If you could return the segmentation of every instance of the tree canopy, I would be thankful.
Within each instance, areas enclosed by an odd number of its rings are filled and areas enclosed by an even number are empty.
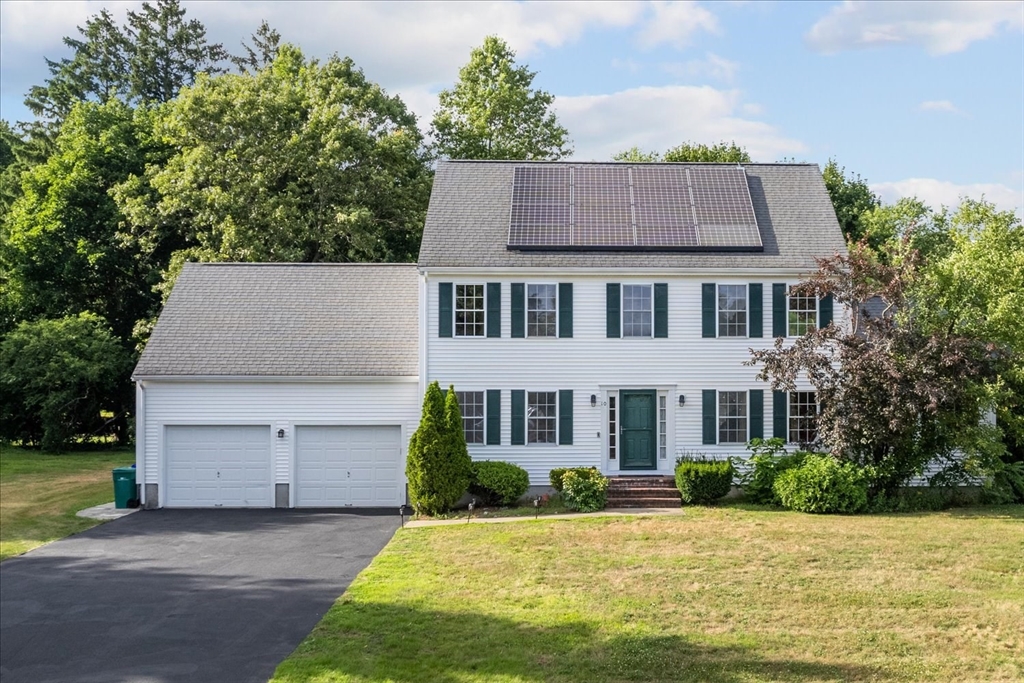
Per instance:
[[[685,142],[669,149],[663,154],[653,151],[645,151],[635,146],[614,155],[613,160],[618,161],[639,163],[660,161],[669,162],[707,162],[730,163],[750,163],[751,159],[747,151],[742,147],[733,142],[722,142],[709,145],[691,142]]]
[[[473,49],[470,60],[459,72],[459,78],[453,88],[444,90],[439,95],[439,107],[433,118],[430,131],[437,153],[442,157],[457,159],[556,160],[572,153],[568,133],[551,109],[555,97],[544,91],[531,88],[536,73],[516,64],[514,51],[500,38],[488,35],[481,47]]]
[[[823,170],[823,179],[832,202],[842,231],[848,242],[853,243],[865,238],[865,229],[862,224],[862,215],[881,205],[880,199],[870,189],[866,180],[852,173],[848,176],[844,167],[840,167],[834,159],[830,159]]]

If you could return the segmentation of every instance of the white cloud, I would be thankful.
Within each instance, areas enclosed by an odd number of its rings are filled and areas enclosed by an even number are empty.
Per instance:
[[[920,45],[933,55],[947,54],[964,50],[973,42],[991,37],[1004,28],[1024,30],[1024,13],[1020,2],[990,1],[977,0],[950,2],[909,2],[905,1],[871,2],[845,0],[841,5],[836,6],[813,26],[805,37],[810,47],[820,52],[833,53],[844,50],[900,44]]]
[[[732,83],[740,66],[739,63],[727,59],[708,51],[704,59],[697,59],[684,62],[675,62],[662,64],[662,69],[668,73],[679,78],[711,78],[728,83]]]
[[[934,209],[944,206],[953,208],[959,205],[962,197],[977,199],[984,198],[1003,210],[1014,210],[1020,215],[1024,206],[1024,183],[1016,189],[1007,185],[996,183],[959,184],[930,178],[909,178],[904,180],[889,182],[871,183],[870,188],[887,202],[894,202],[903,197],[916,197]]]
[[[918,107],[921,111],[933,111],[950,113],[962,115],[964,113],[949,100],[931,100],[921,102]]]
[[[668,44],[680,49],[687,47],[690,43],[693,35],[700,31],[718,34],[720,30],[717,18],[711,12],[692,1],[669,2],[657,1],[651,4],[652,11],[638,34],[638,39],[642,47],[653,48],[663,44]]]
[[[686,141],[711,144],[723,141],[733,141],[747,148],[754,160],[773,161],[783,156],[806,152],[806,147],[800,141],[786,137],[773,126],[764,122],[743,118],[741,96],[738,90],[719,90],[709,86],[668,86],[635,88],[605,95],[559,97],[554,104],[561,122],[572,132],[576,160],[609,160],[617,152],[634,146],[661,151]]]

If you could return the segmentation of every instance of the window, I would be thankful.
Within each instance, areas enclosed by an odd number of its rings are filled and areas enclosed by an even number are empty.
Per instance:
[[[816,421],[818,409],[815,391],[798,391],[789,393],[789,414],[788,423],[789,441],[804,446],[810,446],[817,441]]]
[[[718,285],[718,337],[747,337],[747,285]]]
[[[659,396],[659,458],[663,460],[667,458],[667,396]]]
[[[609,412],[609,460],[616,460],[617,431],[616,414],[616,396],[613,395],[608,398]]]
[[[485,336],[485,310],[484,285],[478,284],[476,285],[456,285],[454,314],[455,318],[455,337]]]
[[[747,392],[730,392],[724,391],[718,393],[719,403],[718,417],[719,421],[719,443],[747,443]]]
[[[622,337],[651,337],[653,328],[652,299],[652,287],[648,285],[622,285]]]
[[[473,392],[465,391],[457,391],[456,396],[460,406],[466,443],[471,444],[484,444],[484,392],[480,391]]]
[[[817,322],[817,297],[813,295],[808,296],[800,295],[789,295],[788,335],[793,336],[800,336],[816,328]]]
[[[527,444],[556,444],[556,438],[557,410],[556,406],[557,392],[527,392]]]
[[[544,285],[527,285],[527,337],[557,337],[557,286],[552,284]]]

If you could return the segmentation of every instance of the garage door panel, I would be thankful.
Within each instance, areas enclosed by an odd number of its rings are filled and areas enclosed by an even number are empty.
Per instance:
[[[301,426],[297,428],[297,479],[296,506],[350,506],[365,507],[398,505],[401,501],[401,432],[398,426]]]
[[[268,507],[272,505],[272,474],[270,426],[180,426],[165,427],[165,451],[167,478],[167,494],[165,504],[170,507]]]

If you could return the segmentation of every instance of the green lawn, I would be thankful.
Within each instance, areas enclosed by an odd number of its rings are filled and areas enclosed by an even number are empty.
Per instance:
[[[109,449],[58,455],[0,445],[0,561],[22,553],[38,546],[94,526],[100,522],[76,517],[75,513],[84,508],[113,500],[111,468],[134,463],[134,451]]]
[[[912,515],[828,517],[734,507],[688,509],[682,517],[632,517],[449,526],[401,530],[275,674],[274,682],[315,681],[468,683],[482,681],[533,682],[682,681],[1018,681],[1024,679],[1024,507],[978,508]]]

